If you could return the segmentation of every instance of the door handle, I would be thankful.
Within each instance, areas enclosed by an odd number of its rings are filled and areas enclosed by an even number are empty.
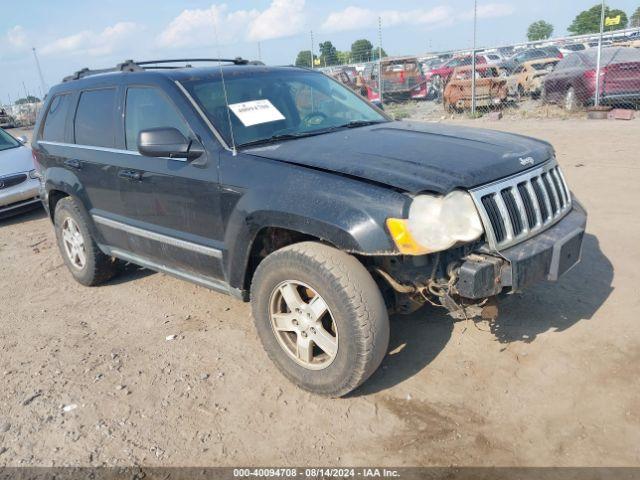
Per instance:
[[[136,182],[142,181],[143,177],[143,172],[134,170],[120,170],[118,173],[118,177],[126,179],[132,181],[138,181]]]
[[[75,159],[67,159],[65,160],[64,161],[64,165],[70,168],[78,170],[82,168],[82,164],[79,160]]]

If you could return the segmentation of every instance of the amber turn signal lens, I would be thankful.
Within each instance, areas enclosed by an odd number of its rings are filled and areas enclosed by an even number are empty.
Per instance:
[[[420,255],[428,253],[428,250],[418,244],[408,230],[407,219],[389,218],[386,221],[387,227],[396,245],[401,253],[408,255]]]

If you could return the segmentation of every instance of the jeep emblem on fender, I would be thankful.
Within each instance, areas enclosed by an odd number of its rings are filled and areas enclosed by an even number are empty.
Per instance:
[[[534,160],[533,158],[529,156],[530,157],[520,158],[519,159],[519,160],[522,166],[531,165],[533,165],[535,161]]]

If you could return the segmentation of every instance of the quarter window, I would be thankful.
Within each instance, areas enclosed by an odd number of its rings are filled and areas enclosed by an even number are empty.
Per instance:
[[[126,149],[136,151],[138,147],[137,142],[139,131],[155,128],[175,128],[186,137],[190,137],[190,129],[174,105],[159,91],[155,88],[147,87],[132,87],[127,90],[125,120],[126,142]]]
[[[82,92],[77,108],[74,125],[75,137],[75,142],[80,145],[84,145],[111,148],[115,147],[115,131],[114,110],[116,94],[116,89],[103,89]]]
[[[71,95],[67,94],[63,94],[61,95],[56,95],[51,102],[45,120],[43,128],[43,140],[62,142],[65,142],[65,129],[67,116],[71,105]]]

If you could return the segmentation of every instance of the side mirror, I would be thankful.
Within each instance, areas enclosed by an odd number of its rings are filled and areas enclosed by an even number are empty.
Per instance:
[[[16,137],[16,140],[22,144],[24,145],[28,143],[28,139],[27,137],[23,135],[23,136]]]
[[[195,140],[188,140],[181,132],[174,128],[154,128],[140,131],[138,137],[138,150],[141,155],[152,157],[162,157],[192,160],[201,156],[204,152],[203,147]]]

